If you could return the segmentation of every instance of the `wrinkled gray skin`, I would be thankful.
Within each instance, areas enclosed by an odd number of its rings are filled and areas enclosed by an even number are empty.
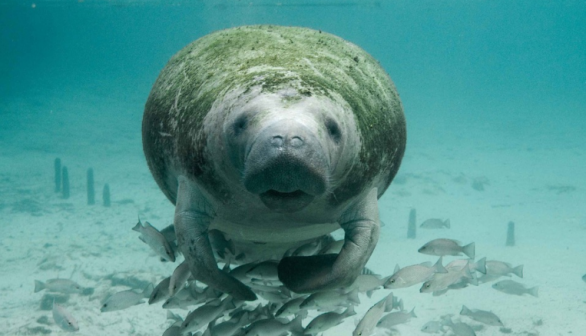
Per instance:
[[[358,47],[332,35],[304,28],[269,26],[245,26],[212,33],[190,44],[173,57],[159,75],[146,104],[143,122],[143,146],[149,168],[163,192],[176,206],[174,224],[179,246],[195,278],[238,299],[253,300],[256,296],[248,287],[218,268],[207,232],[216,228],[235,244],[236,254],[244,255],[242,261],[280,259],[279,279],[294,292],[307,293],[349,285],[357,277],[369,258],[378,240],[379,226],[377,199],[383,194],[398,170],[405,148],[405,123],[401,103],[390,78],[372,57]],[[308,243],[341,227],[345,232],[345,243],[340,253],[305,257],[281,257],[285,251]]]

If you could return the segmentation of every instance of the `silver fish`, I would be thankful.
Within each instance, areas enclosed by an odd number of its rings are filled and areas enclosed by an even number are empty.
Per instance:
[[[515,266],[517,267],[512,267],[512,265],[508,263],[494,260],[486,261],[486,275],[504,276],[508,276],[511,274],[515,274],[518,278],[523,278],[523,265]]]
[[[492,289],[493,288],[504,293],[521,296],[524,294],[528,294],[538,298],[538,287],[527,288],[521,284],[516,282],[512,280],[502,280],[492,285]]]
[[[288,332],[295,336],[300,336],[304,335],[304,329],[302,325],[302,320],[305,315],[298,315],[296,318],[289,322],[287,320],[272,318],[274,317],[258,320],[243,329],[243,335],[250,336],[279,336],[284,335]]]
[[[486,258],[482,258],[477,261],[473,263],[473,260],[467,259],[458,259],[451,262],[447,265],[445,267],[447,271],[454,270],[461,270],[466,264],[471,271],[477,271],[481,273],[486,274],[487,273],[486,264]]]
[[[320,308],[329,307],[346,306],[349,304],[353,305],[360,304],[358,293],[356,289],[355,289],[348,293],[341,291],[332,290],[319,292],[312,294],[308,297],[301,303],[300,308],[309,309],[320,307]]]
[[[468,309],[464,304],[461,310],[460,315],[467,316],[474,320],[488,325],[497,326],[504,326],[502,322],[499,317],[490,311],[487,311],[475,309]]]
[[[278,262],[270,260],[271,261],[266,261],[259,263],[250,269],[246,272],[246,276],[250,278],[254,278],[259,279],[273,281],[273,280],[277,281],[279,280],[278,275]]]
[[[414,308],[409,312],[404,311],[398,312],[393,312],[383,316],[377,324],[377,327],[389,329],[395,325],[402,324],[408,322],[411,318],[415,318],[417,317],[414,312]]]
[[[170,279],[168,288],[169,296],[172,296],[185,287],[187,281],[191,274],[188,263],[184,261],[176,267]]]
[[[428,322],[422,326],[421,331],[425,333],[433,333],[433,334],[442,332],[443,330],[443,323],[436,321],[431,321],[429,322]]]
[[[288,301],[279,308],[275,314],[276,317],[282,317],[296,314],[301,310],[300,305],[302,304],[305,299],[305,297],[299,297]]]
[[[462,278],[473,278],[468,267],[464,267],[464,268],[458,271],[451,271],[447,273],[435,273],[430,280],[424,282],[420,290],[421,293],[437,292],[446,290],[450,286],[462,281]]]
[[[249,312],[245,312],[236,319],[231,319],[208,328],[210,336],[220,336],[233,335],[243,326],[249,323]]]
[[[345,311],[341,313],[331,312],[324,313],[316,317],[309,323],[305,329],[304,333],[310,335],[315,335],[323,332],[331,328],[340,324],[345,318],[356,314],[353,306],[349,306]]]
[[[386,297],[371,307],[365,314],[358,324],[353,332],[352,336],[368,336],[372,334],[378,322],[382,316],[385,311],[385,307],[387,302],[387,297]],[[392,293],[388,295],[392,296]]]
[[[35,279],[35,285],[34,292],[36,293],[45,289],[50,292],[56,292],[66,294],[79,294],[83,292],[83,288],[78,284],[72,280],[64,279],[55,279],[50,279],[45,282],[40,281]]]
[[[166,300],[170,297],[169,289],[170,277],[168,277],[164,279],[154,288],[148,301],[149,304],[152,304]]]
[[[53,303],[52,314],[56,324],[65,331],[71,331],[69,332],[79,331],[79,327],[77,322],[75,318],[66,310],[61,306],[57,304]]]
[[[431,229],[435,229],[450,228],[450,221],[449,219],[443,220],[435,218],[431,218],[424,221],[420,226],[420,228]]]
[[[165,260],[173,262],[175,261],[175,253],[166,238],[154,227],[148,222],[142,223],[139,218],[138,223],[132,229],[140,233],[139,239],[145,243],[161,257]]]
[[[462,253],[466,255],[471,259],[474,259],[475,255],[475,243],[471,243],[465,246],[461,246],[457,241],[449,239],[436,239],[427,243],[421,247],[417,252],[430,255],[442,256],[449,255],[454,256],[458,256],[462,254]]]
[[[222,259],[226,259],[226,252],[230,253],[233,257],[235,254],[235,248],[234,244],[231,240],[227,240],[222,232],[218,230],[213,229],[208,231],[208,237],[210,241],[211,246],[218,256]]]
[[[100,311],[103,312],[108,312],[120,310],[125,309],[132,306],[144,303],[143,298],[149,298],[152,293],[153,289],[152,283],[140,293],[133,290],[125,290],[114,294],[107,299],[102,305]]]
[[[381,287],[388,281],[389,277],[381,278],[380,276],[373,274],[360,274],[356,279],[353,284],[346,288],[347,291],[351,291],[352,289],[356,289],[360,293],[366,293],[369,298],[375,290]]]
[[[395,272],[383,286],[387,289],[405,288],[425,281],[431,278],[436,273],[447,273],[446,269],[442,265],[442,258],[441,256],[433,267],[429,263],[425,263],[408,266],[397,270]]]
[[[476,336],[476,334],[472,328],[467,324],[459,322],[455,323],[449,318],[448,318],[444,320],[444,325],[452,329],[452,332],[457,336]]]
[[[183,333],[194,332],[207,326],[209,322],[215,319],[226,311],[236,308],[232,299],[225,299],[223,302],[218,299],[199,307],[187,315],[181,326]]]

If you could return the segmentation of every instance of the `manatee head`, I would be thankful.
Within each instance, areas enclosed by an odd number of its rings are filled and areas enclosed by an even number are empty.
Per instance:
[[[293,87],[286,87],[274,92],[263,92],[259,86],[234,103],[223,125],[224,147],[230,163],[236,171],[245,190],[258,196],[261,202],[272,211],[288,213],[303,209],[315,199],[322,197],[331,191],[333,181],[340,171],[349,166],[348,156],[354,156],[358,153],[347,153],[347,141],[358,141],[354,122],[351,115],[325,97],[315,96],[308,92],[301,92]]]

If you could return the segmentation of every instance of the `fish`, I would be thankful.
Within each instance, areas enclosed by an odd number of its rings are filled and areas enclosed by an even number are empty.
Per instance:
[[[397,312],[393,312],[383,316],[377,324],[377,327],[382,328],[390,329],[394,326],[400,324],[406,323],[412,318],[417,318],[413,308],[410,312],[403,311]]]
[[[305,297],[299,297],[288,301],[279,308],[275,314],[276,317],[282,317],[296,314],[301,310],[300,306],[302,302],[307,298]]]
[[[431,218],[424,221],[420,226],[420,228],[431,229],[440,229],[445,228],[449,229],[450,227],[450,221],[449,219],[443,220],[435,218]]]
[[[77,322],[75,318],[63,307],[53,302],[52,312],[53,318],[56,324],[63,330],[72,332],[79,331],[79,327]]]
[[[172,275],[169,281],[169,286],[168,288],[169,296],[173,296],[180,290],[184,288],[186,284],[188,279],[191,275],[188,263],[184,261],[177,266]]]
[[[269,260],[257,264],[246,272],[246,276],[250,278],[260,279],[264,280],[273,281],[279,281],[278,272],[278,267],[279,261]]]
[[[249,313],[245,311],[242,315],[238,316],[236,319],[231,319],[227,321],[208,327],[209,332],[210,336],[220,336],[233,335],[243,326],[249,323]]]
[[[181,333],[194,332],[205,327],[213,320],[228,310],[234,309],[235,305],[232,299],[228,298],[221,301],[218,299],[207,303],[189,313],[181,325]]]
[[[393,295],[392,291],[386,298],[386,302],[384,311],[386,312],[390,312],[394,309],[398,309],[399,311],[403,311],[404,309],[402,300]]]
[[[490,261],[486,261],[486,275],[507,276],[513,274],[520,278],[523,278],[523,265],[521,265],[514,267],[510,264],[505,262],[493,260],[488,260]]]
[[[181,333],[181,327],[176,325],[173,325],[171,326],[165,330],[162,336],[186,336]]]
[[[421,293],[438,292],[443,291],[449,288],[449,286],[456,284],[460,282],[462,278],[467,278],[474,279],[468,267],[465,267],[458,271],[451,271],[447,273],[437,273],[433,274],[432,278],[424,282],[420,290]]]
[[[465,246],[461,246],[457,241],[450,239],[436,239],[429,242],[422,246],[418,251],[420,253],[429,255],[444,256],[449,255],[454,256],[458,256],[463,253],[471,259],[474,259],[475,255],[475,243],[471,243]]]
[[[139,239],[148,245],[158,256],[167,261],[175,262],[175,253],[171,247],[169,243],[162,233],[160,232],[148,222],[142,223],[139,217],[138,223],[131,229],[140,233]]]
[[[233,256],[235,256],[235,248],[234,244],[231,240],[227,240],[222,232],[216,229],[208,230],[208,235],[212,248],[221,259],[226,259],[226,252],[228,252]]]
[[[108,312],[120,310],[125,309],[132,306],[144,303],[143,298],[149,298],[152,293],[153,289],[152,284],[149,284],[143,291],[139,293],[134,290],[126,290],[118,292],[110,296],[102,305],[100,311],[103,312]]]
[[[347,317],[355,315],[354,307],[350,305],[345,311],[341,313],[331,312],[324,313],[314,318],[305,328],[304,333],[308,335],[315,335],[323,332],[331,328],[340,324]]]
[[[312,294],[308,297],[301,303],[300,308],[309,309],[331,307],[354,305],[360,304],[360,300],[356,288],[347,294],[343,291],[335,291],[337,290],[325,291],[319,292]]]
[[[167,277],[161,281],[154,289],[151,294],[148,301],[149,304],[152,304],[166,300],[170,297],[169,289],[169,285],[171,277]]]
[[[538,287],[528,288],[521,284],[512,280],[502,280],[492,285],[492,288],[507,294],[517,295],[521,296],[525,294],[531,295],[538,298]]]
[[[431,266],[431,263],[425,263],[408,266],[401,269],[396,268],[394,273],[384,285],[384,288],[389,289],[396,289],[409,287],[419,283],[424,282],[431,278],[436,273],[447,273],[446,269],[442,265],[442,257],[440,257],[435,265]]]
[[[304,329],[302,325],[302,320],[306,315],[298,315],[296,318],[290,321],[283,319],[271,317],[263,319],[257,320],[246,327],[242,329],[242,334],[248,336],[277,336],[286,335],[288,331],[294,336],[300,336],[304,335]]]
[[[346,292],[356,289],[360,293],[366,293],[367,297],[371,297],[375,290],[381,287],[388,281],[389,277],[382,278],[378,275],[374,274],[360,274],[356,279],[353,284],[345,288]]]
[[[385,297],[370,308],[359,322],[353,332],[352,336],[368,336],[372,334],[378,322],[381,318],[384,312],[388,297]],[[392,296],[391,292],[388,296]]]
[[[459,315],[467,316],[476,321],[489,325],[494,326],[498,326],[502,327],[504,325],[498,316],[490,311],[486,311],[477,309],[469,309],[464,305],[463,305]]]
[[[460,270],[467,264],[470,270],[471,271],[477,271],[483,274],[487,274],[486,263],[486,258],[482,258],[477,261],[473,263],[473,260],[467,259],[458,259],[451,262],[447,265],[445,267],[448,271],[452,269],[456,270]]]
[[[421,331],[425,333],[439,333],[443,331],[443,323],[436,321],[431,321],[426,323],[422,326]]]
[[[586,274],[582,276],[582,280],[585,282],[586,282]]]
[[[78,284],[72,280],[55,278],[57,279],[50,279],[44,282],[37,280],[34,281],[35,284],[34,293],[36,293],[45,289],[50,292],[56,292],[66,294],[80,294],[83,292],[83,288]]]
[[[444,325],[452,329],[452,332],[457,336],[476,336],[476,334],[474,330],[468,324],[459,322],[455,323],[450,319],[452,318],[448,318],[444,320]]]

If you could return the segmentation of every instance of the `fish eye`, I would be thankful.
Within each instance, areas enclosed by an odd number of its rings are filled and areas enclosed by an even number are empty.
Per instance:
[[[392,280],[389,282],[394,283],[397,281],[395,279],[390,279]]]
[[[427,289],[428,288],[430,287],[430,284],[427,284],[425,285]]]

